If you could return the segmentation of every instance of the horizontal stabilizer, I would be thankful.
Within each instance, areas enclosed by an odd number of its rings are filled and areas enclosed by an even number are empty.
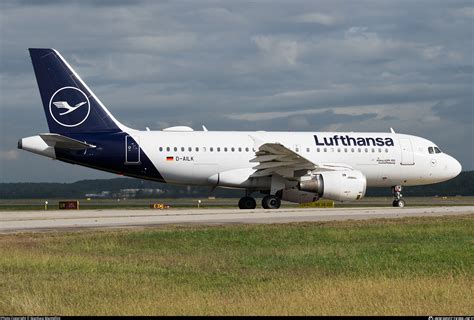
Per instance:
[[[74,139],[58,134],[48,133],[40,134],[40,136],[45,142],[49,146],[57,148],[76,150],[82,150],[90,148],[95,148],[96,146]]]

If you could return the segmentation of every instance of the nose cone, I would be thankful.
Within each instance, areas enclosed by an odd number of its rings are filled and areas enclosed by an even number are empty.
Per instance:
[[[441,175],[447,180],[454,178],[459,175],[462,169],[462,167],[460,163],[454,158],[448,155],[446,155],[446,160],[444,168],[442,170]]]
[[[452,158],[449,165],[449,170],[451,173],[453,178],[459,175],[462,169],[462,167],[460,163],[456,159]]]
[[[437,172],[436,177],[436,182],[440,182],[449,180],[454,178],[459,175],[462,169],[461,164],[454,158],[448,155],[444,154],[444,165],[438,166],[436,172]]]

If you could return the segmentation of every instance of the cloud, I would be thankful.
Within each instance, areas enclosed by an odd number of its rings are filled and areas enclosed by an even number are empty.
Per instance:
[[[385,121],[393,120],[404,121],[409,121],[421,113],[425,116],[420,120],[423,122],[435,120],[439,120],[438,114],[432,112],[433,105],[437,105],[437,102],[433,102],[411,103],[400,103],[376,105],[366,105],[320,108],[292,111],[254,112],[249,113],[229,114],[224,116],[230,119],[253,122],[260,121],[268,121],[276,119],[285,119],[306,116],[317,117],[323,114],[331,114],[334,119],[330,121],[338,121],[346,116],[355,117],[366,117],[365,120],[374,119]],[[449,103],[456,103],[451,100]]]
[[[474,6],[471,6],[467,7],[457,8],[453,10],[452,9],[452,14],[457,17],[462,17],[472,19],[474,18]]]
[[[210,19],[219,22],[224,23],[228,23],[236,25],[240,25],[249,22],[245,17],[230,10],[226,8],[218,7],[213,7],[209,8],[206,8],[198,11],[203,17],[205,19]]]
[[[9,161],[16,160],[19,158],[19,152],[16,150],[1,150],[0,153],[0,160],[5,160]]]
[[[127,38],[126,40],[128,43],[134,50],[136,52],[144,53],[149,52],[155,53],[166,52],[174,52],[186,50],[190,50],[195,45],[197,40],[195,35],[192,33],[184,33],[180,34],[176,34],[163,36],[150,35],[140,36],[132,36]]]
[[[252,38],[256,45],[262,55],[265,62],[278,67],[281,66],[294,66],[297,62],[298,56],[302,49],[298,42],[293,40],[281,39],[277,37],[260,35]]]
[[[296,16],[293,20],[293,21],[303,23],[313,23],[322,25],[327,26],[332,26],[340,22],[341,18],[338,17],[334,15],[331,15],[318,12],[308,12],[310,13],[306,13]]]
[[[227,2],[204,0],[198,2],[152,1],[1,1],[0,17],[0,150],[14,150],[18,138],[48,131],[27,47],[56,47],[115,116],[131,127],[156,129],[176,125],[189,125],[199,129],[203,123],[211,130],[304,130],[387,131],[392,126],[399,132],[423,136],[434,141],[461,161],[465,169],[472,169],[473,152],[451,142],[472,140],[474,64],[472,19],[474,7],[470,1],[448,2],[417,1],[407,2],[362,0],[355,2],[319,1]],[[50,161],[20,151],[2,154],[1,164],[3,181],[31,180],[60,181],[100,176],[99,172]],[[50,175],[56,166],[62,175]],[[35,169],[29,170],[30,162],[35,162]],[[15,153],[16,161],[9,160]]]

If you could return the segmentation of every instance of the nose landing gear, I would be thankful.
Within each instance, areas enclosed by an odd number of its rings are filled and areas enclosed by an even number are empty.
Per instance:
[[[401,198],[403,197],[401,193],[402,189],[402,185],[392,186],[392,192],[394,196],[394,199],[392,203],[392,206],[395,207],[403,208],[405,205],[405,201]]]

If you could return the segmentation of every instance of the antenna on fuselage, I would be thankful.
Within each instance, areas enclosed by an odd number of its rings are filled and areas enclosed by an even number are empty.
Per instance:
[[[392,127],[390,127],[390,130],[392,134],[396,134],[396,133]]]
[[[203,125],[202,124],[203,131],[206,131],[207,133],[208,129]]]

